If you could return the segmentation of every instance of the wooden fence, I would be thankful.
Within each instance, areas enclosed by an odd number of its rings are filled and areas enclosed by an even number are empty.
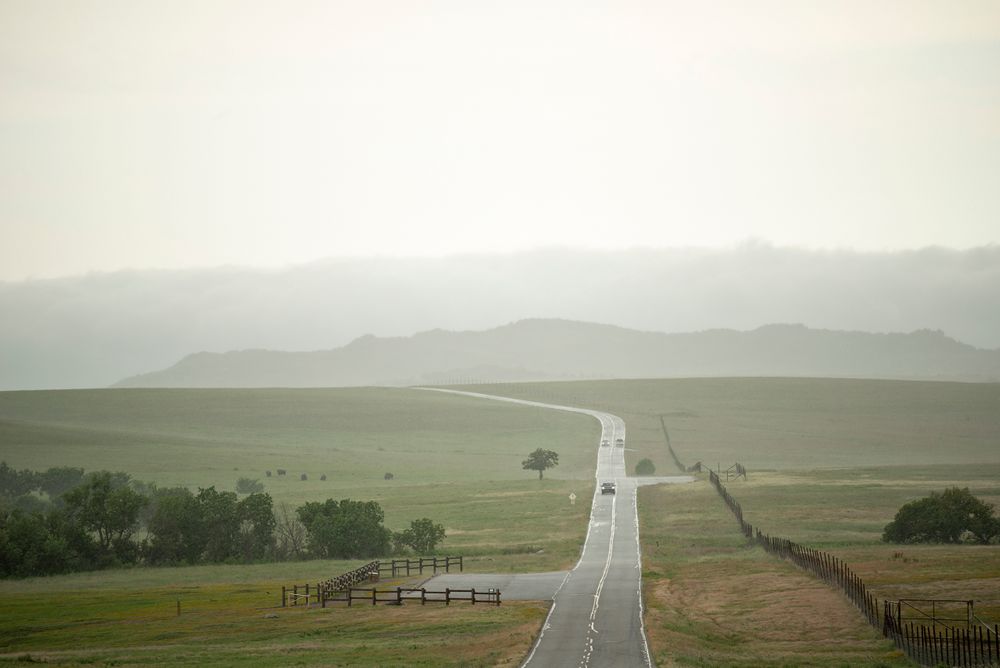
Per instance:
[[[338,592],[328,597],[322,597],[320,601],[321,607],[325,607],[329,603],[345,603],[349,607],[359,601],[365,604],[403,605],[405,601],[420,602],[421,606],[430,603],[443,603],[448,606],[452,602],[463,602],[489,604],[499,606],[501,602],[501,591],[493,589],[483,591],[474,589],[459,589],[429,590],[425,588],[413,588],[397,587],[393,589],[361,588],[350,588],[343,592]]]
[[[744,519],[741,505],[726,489],[714,472],[709,470],[709,480],[739,522],[742,533],[749,539],[770,553],[792,561],[800,567],[815,574],[831,585],[841,589],[862,613],[871,625],[878,628],[912,659],[924,665],[935,665],[942,661],[952,666],[974,667],[1000,665],[1000,642],[997,625],[991,627],[981,622],[968,628],[946,627],[938,632],[937,628],[911,623],[901,624],[895,611],[899,609],[899,602],[883,600],[881,616],[877,599],[864,582],[845,562],[828,553],[803,546],[785,538],[773,537],[760,531]]]
[[[975,666],[989,666],[1000,665],[1000,629],[996,624],[991,628],[981,623],[962,628],[955,626],[943,626],[939,628],[912,622],[901,623],[898,606],[887,600],[883,604],[883,614],[882,629],[885,636],[890,638],[913,659],[924,665]]]
[[[394,577],[404,575],[423,574],[426,569],[436,574],[440,571],[449,572],[456,565],[461,572],[464,567],[463,556],[450,556],[446,557],[423,557],[416,559],[397,559],[385,563],[375,560],[351,571],[327,580],[314,583],[295,584],[291,586],[282,586],[281,607],[303,605],[309,605],[314,600],[321,605],[326,600],[335,600],[336,593],[350,590],[360,584],[377,581],[382,574],[388,574]]]
[[[461,573],[464,569],[463,556],[448,556],[444,557],[430,557],[414,559],[394,559],[389,562],[379,562],[379,574],[387,574],[394,578],[404,575],[409,576],[413,574],[423,574],[425,569],[429,570],[436,574],[440,571],[448,572],[456,565]]]

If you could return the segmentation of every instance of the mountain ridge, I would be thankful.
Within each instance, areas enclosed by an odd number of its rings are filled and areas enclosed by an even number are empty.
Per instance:
[[[681,377],[704,376],[800,376],[853,377],[984,382],[1000,381],[1000,350],[979,349],[949,337],[941,330],[920,329],[909,333],[884,333],[810,328],[802,324],[773,323],[750,330],[720,329],[675,333],[636,330],[615,325],[560,319],[530,318],[483,330],[428,329],[406,337],[359,336],[339,348],[304,351],[284,351],[259,348],[189,354],[168,368],[123,378],[112,387],[319,387],[434,384],[458,382],[553,380],[560,379]]]

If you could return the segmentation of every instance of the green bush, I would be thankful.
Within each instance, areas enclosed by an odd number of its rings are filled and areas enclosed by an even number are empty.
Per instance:
[[[988,544],[1000,534],[1000,521],[993,516],[993,506],[974,497],[967,488],[961,489],[949,488],[942,493],[933,493],[928,497],[910,502],[901,507],[893,521],[886,525],[883,535],[883,541],[897,543],[958,543],[967,537],[980,544]]]
[[[635,470],[636,475],[653,475],[655,472],[655,466],[651,460],[647,458],[645,458],[636,463]]]

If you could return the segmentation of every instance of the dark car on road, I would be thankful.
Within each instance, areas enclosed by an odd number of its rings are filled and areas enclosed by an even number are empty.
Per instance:
[[[614,482],[601,482],[601,494],[616,494],[616,486]]]

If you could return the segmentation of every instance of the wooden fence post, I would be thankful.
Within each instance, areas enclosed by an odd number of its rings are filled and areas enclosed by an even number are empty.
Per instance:
[[[425,588],[421,588],[421,605],[426,605],[426,590]]]
[[[471,601],[474,606],[476,602],[476,592],[475,588],[472,588],[471,593]]]
[[[446,599],[445,597],[446,606],[451,604],[450,603],[450,588],[446,588]]]
[[[297,606],[298,602],[298,588],[297,584],[293,586],[293,606]]]
[[[347,603],[348,607],[352,607],[353,591],[353,587],[348,587],[347,590]]]
[[[283,584],[282,589],[282,600],[281,605],[282,607],[286,607],[286,588]]]

